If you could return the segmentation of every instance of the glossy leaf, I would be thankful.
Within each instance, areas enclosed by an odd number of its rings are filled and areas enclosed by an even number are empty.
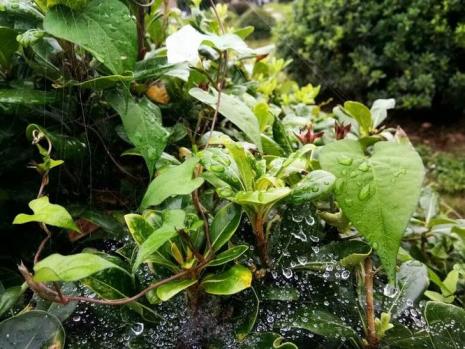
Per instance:
[[[174,280],[163,285],[157,288],[156,291],[157,297],[162,301],[166,301],[170,299],[179,293],[193,285],[197,283],[197,280],[192,280],[189,279],[185,280]]]
[[[5,320],[0,323],[0,348],[5,349],[32,348],[50,348],[59,349],[64,348],[65,334],[64,330],[60,322],[55,316],[43,311],[29,311]]]
[[[88,51],[114,74],[121,74],[133,70],[137,55],[136,25],[130,14],[128,7],[118,0],[92,0],[85,7],[78,11],[62,6],[53,7],[47,13],[44,20],[44,30],[59,38],[67,40],[82,47]]]
[[[169,197],[177,195],[187,195],[191,193],[202,185],[204,181],[202,177],[193,178],[194,174],[194,170],[198,162],[198,158],[190,158],[180,165],[166,169],[151,182],[142,200],[140,209],[144,209],[150,206],[155,206],[160,204]]]
[[[164,212],[164,218],[163,225],[158,229],[153,232],[143,243],[139,248],[135,261],[133,265],[133,272],[135,272],[141,263],[142,263],[152,254],[156,251],[166,242],[177,235],[177,230],[184,228],[185,212],[181,210],[168,210]]]
[[[453,305],[436,302],[428,302],[425,308],[424,315],[428,324],[431,341],[433,344],[434,348],[461,348],[465,342],[465,309]]]
[[[262,152],[262,148],[259,124],[257,118],[249,107],[237,97],[235,96],[222,93],[219,109],[220,114],[225,117],[241,130],[244,132],[245,136],[249,138],[258,148]],[[217,100],[217,92],[209,93],[199,88],[193,88],[188,92],[191,96],[213,108],[216,108]]]
[[[261,205],[271,205],[275,203],[284,198],[291,193],[291,189],[286,187],[281,188],[273,188],[266,191],[242,192],[238,192],[231,200],[241,205],[248,205],[252,206]]]
[[[44,105],[52,103],[56,100],[56,94],[52,92],[42,91],[22,88],[20,89],[0,89],[0,103],[9,104],[39,105]]]
[[[236,259],[246,252],[249,248],[247,245],[239,245],[231,248],[223,252],[218,254],[208,265],[211,266],[218,266],[224,264],[225,264]]]
[[[74,222],[71,216],[65,208],[59,205],[51,204],[47,196],[43,196],[33,200],[28,204],[34,214],[30,215],[26,214],[20,214],[15,217],[13,224],[22,224],[32,222],[38,222],[46,224],[79,232],[79,229]]]
[[[137,244],[140,245],[155,231],[154,227],[142,216],[137,214],[126,214],[124,218],[128,227],[128,229],[132,237]]]
[[[240,224],[242,211],[237,205],[231,203],[226,205],[218,211],[213,220],[210,228],[212,248],[215,252],[217,251],[229,241],[234,234]]]
[[[226,144],[226,147],[231,157],[234,161],[238,170],[243,189],[247,191],[251,191],[254,189],[254,185],[256,174],[254,170],[253,165],[254,160],[250,153],[241,145],[237,143]]]
[[[7,289],[1,292],[0,293],[0,317],[13,307],[24,292],[28,287],[26,283],[22,284],[24,285],[18,286],[14,286]]]
[[[373,124],[372,117],[370,110],[366,106],[358,102],[348,101],[344,103],[344,110],[353,118],[357,121],[360,126],[361,130],[363,134],[368,134],[371,129]]]
[[[158,107],[145,98],[137,102],[133,98],[128,92],[121,90],[117,92],[106,94],[106,99],[110,104],[119,114],[123,123],[124,128],[129,139],[144,158],[150,176],[153,176],[156,164],[162,153],[167,143],[169,134],[167,130],[162,126],[161,117],[161,113]]]
[[[314,309],[304,309],[295,313],[290,320],[290,324],[285,324],[293,328],[298,328],[307,330],[318,335],[334,339],[337,339],[341,337],[352,338],[358,338],[357,333],[337,316],[324,310]]]
[[[409,303],[412,304],[418,300],[422,296],[424,291],[429,286],[429,281],[427,267],[419,261],[411,260],[402,264],[399,271],[396,276],[397,278],[398,291],[395,295],[391,302],[388,303],[390,313],[394,316],[399,316],[403,311],[409,307]]]
[[[202,281],[201,286],[207,293],[217,295],[231,295],[239,292],[251,286],[252,279],[252,275],[251,271],[247,268],[241,265],[236,265],[228,270],[219,274],[211,274],[205,277]]]
[[[409,145],[386,142],[378,142],[373,147],[372,157],[366,156],[360,142],[352,140],[342,140],[327,145],[320,151],[320,164],[323,169],[332,173],[336,176],[335,191],[336,198],[344,213],[361,234],[366,238],[378,253],[391,281],[395,281],[395,274],[396,258],[402,236],[410,218],[415,209],[424,175],[424,168],[420,157]]]
[[[292,191],[287,200],[293,204],[300,204],[314,200],[328,193],[332,190],[335,180],[335,176],[329,172],[321,170],[314,170],[307,175],[292,188]]]
[[[98,272],[110,268],[116,268],[126,273],[127,271],[115,264],[93,253],[81,253],[77,254],[65,256],[59,254],[53,254],[43,259],[34,265],[34,280],[38,282],[61,281],[76,281],[87,277]]]

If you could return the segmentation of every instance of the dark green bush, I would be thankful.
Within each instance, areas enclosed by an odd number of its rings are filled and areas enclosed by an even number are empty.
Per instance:
[[[295,76],[305,82],[323,82],[322,86],[329,92],[340,96],[353,96],[371,101],[376,98],[395,97],[402,108],[412,109],[448,106],[448,110],[465,111],[465,31],[465,7],[462,0],[413,0],[409,1],[389,0],[324,0],[297,0],[294,5],[294,22],[282,24],[279,30],[278,52],[294,59],[295,63],[289,68]]]
[[[261,8],[256,7],[252,7],[246,12],[242,15],[239,21],[239,27],[253,26],[255,29],[250,38],[255,40],[264,39],[271,37],[272,28],[276,23],[275,19],[270,13],[265,10]]]
[[[250,9],[251,5],[245,0],[240,0],[236,1],[231,1],[231,3],[229,5],[230,9],[237,14],[240,15],[244,14],[244,13]]]

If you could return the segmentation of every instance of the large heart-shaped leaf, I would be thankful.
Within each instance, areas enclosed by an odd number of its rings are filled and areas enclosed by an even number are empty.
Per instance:
[[[236,265],[228,270],[219,274],[210,274],[204,278],[201,284],[206,293],[217,295],[229,295],[237,293],[251,286],[252,278],[252,274],[250,270],[244,266],[240,265]]]
[[[125,130],[129,139],[144,158],[150,176],[153,176],[157,160],[159,159],[167,143],[169,132],[162,126],[161,113],[158,107],[145,98],[137,102],[133,98],[127,91],[120,90],[120,91],[106,94],[106,99],[117,112],[120,116]]]
[[[32,348],[52,348],[60,349],[64,347],[65,333],[60,321],[53,315],[43,311],[36,311],[29,311],[5,320],[0,323],[0,348],[5,349]]]
[[[29,204],[29,206],[35,214],[30,215],[26,214],[20,214],[15,217],[13,224],[22,224],[30,222],[38,222],[75,231],[79,231],[79,229],[74,222],[71,216],[65,208],[59,205],[51,204],[47,196],[45,196],[32,200]]]
[[[293,204],[302,204],[314,200],[331,191],[332,188],[335,181],[335,176],[327,171],[319,170],[314,170],[307,175],[299,182],[292,188],[292,192],[287,200]]]
[[[224,116],[241,130],[244,132],[245,136],[249,138],[252,142],[256,144],[259,150],[262,151],[259,123],[255,115],[249,107],[237,97],[223,93],[221,95],[219,109],[220,114]],[[218,96],[217,92],[209,93],[199,88],[193,88],[188,92],[191,96],[213,108],[216,108]]]
[[[424,175],[424,168],[420,157],[410,145],[387,142],[379,142],[374,145],[371,156],[367,155],[360,142],[353,140],[342,140],[327,145],[322,148],[320,154],[320,164],[323,169],[332,173],[336,176],[335,191],[336,198],[344,213],[378,253],[391,282],[395,280],[395,274],[396,258],[402,236],[410,218],[416,207]]]
[[[126,273],[128,273],[125,269],[98,255],[91,253],[80,253],[77,254],[65,256],[58,254],[53,254],[40,261],[34,265],[34,280],[38,282],[61,281],[75,281],[79,280],[106,269],[111,268],[116,268]]]
[[[204,181],[202,177],[193,178],[193,174],[195,167],[198,162],[198,158],[190,158],[180,165],[165,170],[151,182],[141,202],[140,208],[144,209],[150,206],[154,206],[158,205],[171,196],[178,195],[186,195],[191,193],[202,185]]]
[[[92,0],[82,10],[76,11],[64,6],[53,7],[48,11],[44,20],[44,29],[49,33],[59,38],[67,40],[80,46],[92,53],[94,57],[102,63],[114,74],[121,74],[133,70],[137,56],[137,50],[136,25],[127,7],[123,2],[116,0]]]

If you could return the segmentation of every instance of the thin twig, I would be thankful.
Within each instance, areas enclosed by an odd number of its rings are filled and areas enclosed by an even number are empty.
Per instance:
[[[45,245],[51,237],[51,233],[48,229],[44,223],[40,223],[39,225],[44,232],[46,233],[46,237],[41,241],[40,245],[39,245],[34,257],[34,264],[35,264],[39,261],[41,253],[45,247]]]
[[[204,230],[207,242],[208,249],[210,250],[212,245],[211,244],[211,240],[209,228],[209,224],[208,219],[205,213],[205,209],[203,207],[200,202],[198,190],[195,190],[192,194],[192,200],[197,212],[201,217],[203,221],[204,225]]]

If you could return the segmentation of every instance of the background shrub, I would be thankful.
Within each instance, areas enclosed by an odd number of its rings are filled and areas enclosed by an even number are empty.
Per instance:
[[[271,37],[272,28],[275,24],[275,19],[270,13],[263,9],[258,7],[252,7],[242,15],[239,21],[238,26],[242,27],[249,26],[253,26],[255,29],[250,38],[256,40],[265,39]]]
[[[302,82],[322,83],[322,87],[330,90],[341,97],[355,97],[370,101],[376,98],[395,97],[400,107],[412,109],[448,106],[448,110],[465,111],[465,7],[462,0],[413,0],[409,1],[389,0],[324,0],[296,0],[294,7],[294,19],[292,23],[285,23],[280,26],[278,51],[296,62],[290,66],[291,73]]]

